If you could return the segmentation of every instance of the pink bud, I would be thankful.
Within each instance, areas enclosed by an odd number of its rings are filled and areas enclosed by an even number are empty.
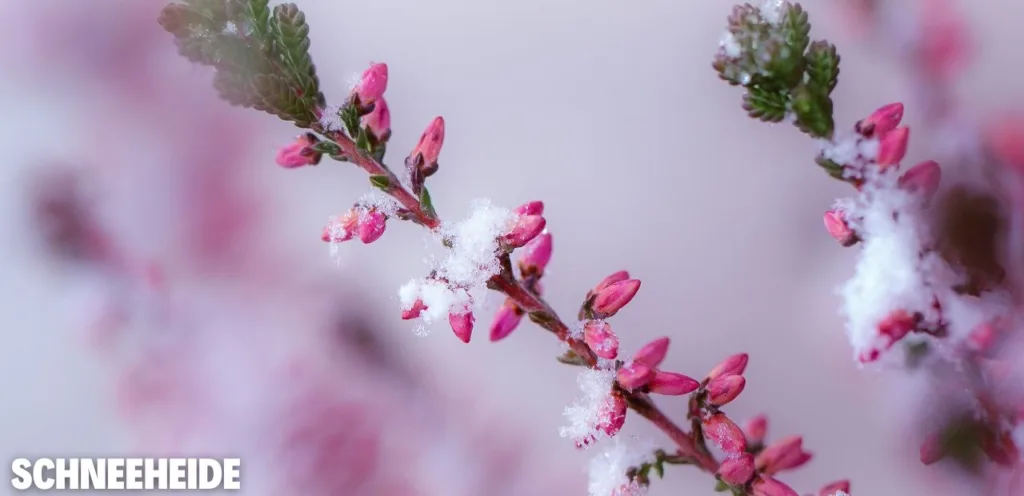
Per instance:
[[[520,270],[523,276],[532,275],[542,275],[551,258],[553,249],[553,241],[551,233],[543,232],[524,246],[520,251],[521,255],[519,262]]]
[[[878,330],[879,334],[888,338],[889,345],[898,341],[916,328],[917,324],[917,320],[907,312],[903,310],[896,310],[891,313],[878,324]]]
[[[609,324],[600,320],[590,320],[584,326],[584,341],[598,357],[609,359],[615,359],[617,356],[619,341]]]
[[[319,164],[322,154],[315,152],[311,147],[320,141],[312,133],[306,133],[299,136],[292,142],[279,149],[275,159],[278,166],[286,168],[295,168],[310,165],[314,165]]]
[[[539,215],[528,215],[518,217],[510,232],[506,234],[503,238],[506,244],[513,248],[518,248],[523,246],[536,237],[542,232],[546,224],[545,218]]]
[[[522,318],[522,312],[511,300],[507,300],[497,311],[490,328],[490,340],[493,342],[503,339],[513,332],[519,324]]]
[[[609,317],[615,314],[632,300],[640,288],[641,282],[636,279],[628,279],[610,284],[601,289],[596,291],[592,308],[595,313],[603,317]]]
[[[656,367],[661,364],[667,354],[670,342],[669,337],[661,337],[650,342],[644,346],[634,355],[633,360],[637,362],[642,362],[651,367]]]
[[[449,321],[454,333],[459,339],[465,343],[469,343],[475,321],[475,318],[472,312],[458,313],[460,314],[452,313],[449,314]]]
[[[670,372],[656,371],[655,372],[648,385],[652,393],[666,395],[681,395],[690,393],[698,389],[700,385],[698,381],[682,374]]]
[[[648,384],[654,374],[654,370],[644,362],[634,361],[620,367],[616,374],[616,379],[619,385],[628,390],[635,390]]]
[[[824,222],[826,229],[831,236],[839,242],[842,246],[847,247],[854,245],[860,240],[858,236],[848,224],[845,217],[845,211],[834,209],[826,212],[824,216]]]
[[[790,436],[774,443],[766,448],[756,457],[756,465],[761,472],[768,475],[773,475],[781,471],[797,468],[805,464],[811,459],[812,455],[804,451],[802,445],[803,439],[798,436]]]
[[[881,136],[878,155],[876,162],[882,170],[897,164],[904,158],[906,153],[908,144],[910,130],[906,127],[897,127],[897,128]]]
[[[375,102],[373,111],[361,117],[361,124],[370,131],[376,139],[382,140],[390,134],[390,112],[387,104],[385,98],[380,98]]]
[[[519,206],[513,212],[519,215],[542,215],[544,210],[544,205],[542,201],[532,201]]]
[[[358,232],[359,237],[362,242],[368,244],[373,242],[380,238],[385,231],[386,225],[386,216],[375,209],[370,209],[364,213],[359,223]]]
[[[367,69],[363,73],[360,80],[352,90],[352,94],[357,96],[361,104],[365,104],[375,103],[378,99],[382,98],[386,90],[388,81],[388,68],[386,64],[382,63],[373,64]]]
[[[725,459],[719,467],[718,474],[724,482],[733,486],[743,486],[754,476],[754,456],[748,453],[744,453],[735,457]]]
[[[409,320],[417,318],[420,316],[421,312],[427,308],[423,301],[421,299],[417,299],[410,308],[402,310],[402,320]]]
[[[997,118],[986,127],[984,134],[986,144],[995,158],[1004,164],[1016,168],[1019,172],[1024,166],[1024,116],[1016,114],[1008,114]]]
[[[722,406],[731,402],[744,390],[746,381],[743,376],[731,374],[725,374],[709,382],[707,386],[708,401],[711,405],[718,406]]]
[[[418,143],[410,155],[411,158],[415,158],[417,154],[421,154],[425,170],[430,171],[425,175],[429,176],[435,171],[439,155],[443,146],[445,135],[445,123],[443,118],[438,116],[431,122],[423,133]]]
[[[998,335],[996,328],[992,323],[986,322],[975,327],[969,334],[966,341],[967,345],[974,351],[979,352],[984,352],[991,348],[995,342]]]
[[[857,123],[856,127],[856,131],[866,137],[871,137],[877,135],[883,135],[895,129],[901,121],[904,113],[904,106],[900,103],[891,103],[878,109],[865,119]]]
[[[797,492],[787,485],[769,476],[761,476],[752,484],[753,496],[800,496]]]
[[[624,281],[630,278],[629,272],[625,271],[618,271],[608,276],[604,279],[594,288],[593,292],[596,293],[600,292],[609,286],[616,283]]]
[[[941,433],[935,433],[927,437],[920,447],[920,461],[925,465],[931,465],[941,460],[946,454],[946,447]]]
[[[714,367],[708,375],[706,380],[711,381],[725,374],[742,375],[748,363],[748,354],[744,353],[740,353],[728,357],[720,363]]]
[[[929,198],[937,191],[941,178],[941,169],[938,163],[934,161],[925,161],[914,166],[905,172],[898,181],[898,185],[905,190],[913,192],[918,192]]]
[[[822,488],[819,493],[819,496],[850,496],[851,492],[850,486],[850,481],[846,480],[841,480],[829,484]]]
[[[767,417],[762,414],[756,416],[748,421],[744,429],[748,442],[752,444],[762,444],[767,434],[768,422]]]
[[[323,242],[343,242],[352,239],[358,225],[359,217],[358,212],[353,209],[348,211],[346,214],[332,217],[323,229],[322,238]]]
[[[730,454],[740,454],[746,451],[746,442],[743,433],[739,427],[723,413],[715,413],[705,417],[702,422],[704,435],[708,439],[715,445],[723,451]]]
[[[625,400],[621,395],[613,393],[605,404],[598,413],[599,419],[598,423],[596,427],[609,436],[614,436],[623,426],[625,421],[627,409],[627,404]]]
[[[997,464],[1008,467],[1015,465],[1020,461],[1020,454],[1011,433],[1000,433],[986,432],[981,439],[981,446],[982,450],[991,460]]]

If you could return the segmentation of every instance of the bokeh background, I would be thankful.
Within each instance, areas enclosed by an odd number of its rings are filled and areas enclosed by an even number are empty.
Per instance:
[[[920,482],[928,473],[917,461],[917,441],[904,435],[901,395],[890,374],[857,370],[844,336],[833,290],[850,273],[854,252],[841,250],[821,227],[821,212],[846,191],[812,165],[816,146],[787,125],[769,126],[747,119],[739,107],[740,92],[720,82],[709,66],[732,1],[521,0],[514,2],[474,2],[466,0],[298,0],[312,27],[312,52],[329,100],[343,99],[351,78],[373,60],[390,64],[389,101],[393,118],[392,154],[403,155],[433,115],[444,115],[448,131],[439,174],[431,180],[436,207],[448,219],[465,216],[471,199],[485,197],[508,206],[543,199],[556,250],[545,284],[550,303],[569,316],[588,288],[610,272],[625,268],[644,282],[638,298],[613,321],[627,351],[661,334],[674,339],[666,368],[700,377],[723,356],[744,350],[752,354],[747,391],[727,411],[740,421],[763,411],[771,418],[770,437],[801,433],[816,459],[783,479],[805,493],[837,478],[851,478],[857,495],[935,495]],[[0,140],[5,162],[0,169],[0,330],[0,387],[5,393],[0,420],[1,456],[122,453],[132,438],[113,409],[110,367],[73,337],[77,314],[69,309],[68,294],[77,291],[39,250],[25,185],[40,162],[54,156],[73,160],[93,120],[115,119],[92,100],[95,82],[84,79],[74,57],[47,56],[42,39],[76,46],[74,22],[104,28],[98,12],[135,0],[97,0],[95,10],[64,0],[19,1],[5,21],[4,70],[0,80]],[[562,410],[578,394],[574,372],[553,360],[557,347],[549,335],[527,324],[499,345],[488,343],[482,330],[470,345],[461,344],[444,328],[420,338],[398,317],[397,286],[424,273],[422,233],[412,226],[391,223],[384,238],[373,245],[345,244],[335,260],[318,237],[324,220],[369,190],[362,172],[335,162],[300,170],[282,170],[273,164],[274,151],[297,133],[288,125],[252,111],[236,110],[253,121],[247,175],[269,195],[270,215],[260,232],[303,273],[326,275],[358,297],[348,311],[367,314],[381,338],[424,378],[465,403],[452,413],[476,424],[481,418],[521,443],[532,471],[584,495],[586,455],[558,436]],[[840,47],[843,74],[835,98],[839,125],[848,125],[883,103],[911,98],[911,86],[888,48],[858,35],[857,27],[835,0],[805,0],[817,37],[827,37]],[[1017,104],[1018,27],[1024,5],[1012,0],[963,4],[981,50],[959,88],[967,104],[994,109]],[[652,495],[712,494],[707,476],[678,467],[652,486]],[[139,64],[195,84],[206,72],[174,57],[169,34],[160,64]],[[668,441],[642,421],[630,419],[625,432],[663,445]],[[154,152],[125,138],[138,171],[151,166]],[[927,137],[911,140],[911,159],[927,156]],[[661,399],[666,411],[683,417],[685,399]],[[907,109],[910,125],[920,124],[913,108]]]

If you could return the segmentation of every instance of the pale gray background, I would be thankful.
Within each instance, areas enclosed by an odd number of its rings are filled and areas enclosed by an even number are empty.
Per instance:
[[[512,2],[453,0],[299,1],[311,20],[314,55],[328,96],[342,98],[349,78],[371,60],[389,62],[394,154],[410,148],[429,119],[441,113],[447,120],[447,140],[432,191],[439,211],[448,218],[462,217],[471,198],[486,196],[508,206],[542,198],[557,247],[545,288],[556,308],[570,316],[586,289],[612,270],[627,268],[644,282],[639,298],[613,322],[627,351],[662,333],[675,339],[666,367],[699,376],[729,352],[751,351],[748,391],[728,411],[740,420],[763,410],[771,416],[771,436],[801,433],[816,457],[810,467],[783,478],[804,493],[836,478],[851,477],[857,495],[926,495],[914,445],[900,436],[887,375],[859,372],[851,361],[831,291],[850,271],[853,252],[840,249],[822,230],[820,214],[846,188],[827,179],[811,162],[815,146],[792,128],[754,123],[739,110],[740,92],[718,81],[709,64],[731,2],[721,0],[519,0]],[[0,200],[3,264],[0,268],[0,386],[5,391],[0,428],[0,454],[99,453],[120,447],[118,426],[105,407],[106,388],[102,368],[65,335],[57,298],[61,284],[29,250],[16,188],[29,153],[41,149],[67,110],[0,80],[0,145],[5,152]],[[487,343],[483,329],[471,345],[463,345],[446,332],[417,339],[396,316],[395,289],[424,272],[417,229],[395,223],[374,247],[346,246],[340,277],[356,278],[385,312],[396,343],[458,391],[479,397],[479,412],[502,415],[530,443],[536,461],[576,475],[586,459],[556,435],[563,407],[576,395],[575,372],[554,362],[555,342],[543,332],[526,325],[500,346]],[[290,207],[281,213],[279,239],[290,239],[295,255],[334,271],[317,234],[327,214],[341,210],[366,189],[363,174],[340,164],[286,173],[272,166],[274,148],[295,133],[285,124],[268,125],[266,147],[253,153]],[[836,101],[839,125],[850,124],[877,106],[909,95],[900,68],[879,49],[852,39],[832,1],[807,0],[818,37],[825,33],[839,45],[845,62]],[[985,51],[962,89],[967,102],[992,108],[1018,99],[1003,97],[1020,87],[1012,71],[1020,64],[1018,23],[1024,8],[1014,0],[968,2]],[[654,485],[653,494],[712,494],[707,477],[681,467]],[[665,439],[635,420],[626,430],[661,442]],[[668,398],[664,408],[682,417],[685,401]],[[912,141],[911,157],[925,157],[924,140]]]

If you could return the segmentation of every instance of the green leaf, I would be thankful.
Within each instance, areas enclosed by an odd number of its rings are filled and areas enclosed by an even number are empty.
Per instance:
[[[370,175],[370,181],[373,186],[378,188],[386,192],[390,184],[390,179],[385,175]]]
[[[841,180],[845,180],[844,175],[844,171],[842,165],[819,155],[815,161],[820,166],[832,177]]]
[[[723,481],[719,479],[716,484],[714,491],[719,492],[723,492],[727,491],[731,489],[729,485]]]
[[[431,217],[436,217],[436,213],[428,190],[425,186],[420,193],[420,202],[426,214]]]
[[[812,85],[822,90],[827,94],[831,94],[838,82],[840,58],[834,45],[826,41],[819,40],[812,43],[806,55],[807,65],[808,84]]]
[[[289,74],[296,87],[301,93],[301,97],[311,105],[323,105],[324,97],[320,92],[318,78],[309,51],[310,43],[309,36],[309,27],[306,22],[304,13],[294,4],[289,3],[275,6],[270,21],[270,28],[274,43],[274,50],[288,69]]]
[[[786,93],[766,89],[758,87],[752,87],[744,94],[743,101],[743,107],[748,113],[750,117],[767,122],[779,122],[785,119],[788,109],[789,99],[789,95]]]
[[[815,87],[807,85],[801,85],[792,92],[792,109],[796,117],[796,126],[802,131],[814,137],[821,138],[831,138],[834,128],[832,101],[824,92]]]
[[[664,478],[664,469],[663,462],[660,460],[651,465],[653,469],[657,474],[660,478]]]
[[[340,154],[342,150],[337,144],[327,140],[323,140],[315,144],[312,148],[317,152],[333,156]]]
[[[368,152],[372,152],[372,144],[370,141],[368,133],[364,130],[360,129],[356,134],[356,138],[355,143],[360,150]]]

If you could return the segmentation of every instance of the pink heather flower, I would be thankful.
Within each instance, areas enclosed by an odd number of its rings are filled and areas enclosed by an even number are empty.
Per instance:
[[[798,436],[790,436],[770,445],[757,455],[756,462],[757,467],[760,472],[767,475],[773,475],[782,471],[798,468],[808,462],[812,457],[811,453],[804,451],[802,446],[803,438]]]
[[[707,381],[712,381],[721,376],[726,374],[739,375],[743,375],[749,360],[748,354],[744,353],[740,353],[728,357],[713,368],[706,378]]]
[[[417,299],[410,308],[402,310],[402,314],[401,318],[404,320],[409,320],[414,319],[419,317],[423,310],[428,309],[421,299]]]
[[[438,116],[431,122],[423,133],[418,143],[410,155],[410,159],[414,159],[419,155],[422,159],[422,165],[425,176],[429,176],[436,172],[439,155],[443,146],[445,135],[445,122],[443,118]]]
[[[922,444],[920,448],[920,461],[925,465],[931,465],[941,460],[946,454],[946,446],[940,433],[935,433],[928,436]]]
[[[350,240],[355,234],[359,219],[358,213],[354,208],[345,214],[340,216],[335,216],[331,218],[327,225],[323,228],[322,239],[325,242],[342,242]]]
[[[747,422],[744,429],[748,443],[753,444],[762,444],[767,434],[768,422],[767,417],[762,414],[754,417]]]
[[[744,390],[746,381],[743,376],[731,374],[725,374],[709,382],[707,386],[708,402],[712,405],[720,407],[733,401]]]
[[[358,227],[358,234],[361,241],[367,244],[374,242],[382,236],[385,231],[387,218],[384,214],[375,209],[370,209],[364,213]]]
[[[521,273],[524,277],[530,275],[542,275],[551,258],[553,250],[553,243],[552,234],[543,232],[528,243],[520,250],[521,256],[518,263]]]
[[[985,127],[984,138],[986,146],[997,159],[1004,164],[1021,170],[1024,166],[1024,116],[1016,114],[1009,114],[998,117]]]
[[[606,359],[616,359],[618,352],[619,340],[608,323],[600,320],[590,320],[584,326],[584,341],[597,356]]]
[[[716,413],[705,416],[702,422],[704,435],[708,439],[716,446],[726,453],[736,455],[744,453],[747,447],[745,437],[741,429],[723,413]]]
[[[542,201],[531,201],[518,207],[513,211],[518,215],[542,215],[544,210],[544,205]]]
[[[824,215],[824,222],[826,229],[831,236],[839,242],[842,246],[847,247],[854,245],[860,240],[858,235],[851,229],[846,220],[843,210],[833,209],[828,211]]]
[[[371,103],[375,103],[378,99],[382,98],[386,90],[388,81],[388,66],[383,63],[373,64],[367,69],[363,73],[360,80],[352,90],[352,94],[358,97],[361,104],[366,105]]]
[[[769,476],[761,476],[755,480],[752,486],[753,496],[800,496],[797,492],[787,485]]]
[[[523,246],[538,236],[543,230],[546,224],[545,217],[538,215],[527,215],[525,216],[519,216],[512,228],[503,238],[506,244],[513,248],[518,248]]]
[[[609,396],[609,400],[601,409],[599,413],[599,419],[596,428],[609,436],[613,436],[619,432],[623,426],[625,421],[627,409],[627,404],[624,398],[619,394],[613,394]]]
[[[469,343],[475,321],[475,317],[472,312],[464,312],[462,313],[449,313],[449,322],[454,333],[459,339],[465,343]]]
[[[718,474],[723,481],[733,486],[741,486],[746,484],[753,477],[755,468],[753,455],[749,453],[743,453],[741,455],[724,460],[719,467]]]
[[[640,288],[641,282],[636,279],[627,279],[612,283],[600,289],[595,289],[595,295],[592,308],[595,313],[603,317],[611,317],[632,300]]]
[[[643,362],[635,360],[624,365],[617,370],[616,376],[616,380],[621,387],[628,390],[632,390],[640,388],[648,384],[654,374],[654,370],[649,366]]]
[[[929,198],[937,191],[941,178],[941,169],[938,163],[934,161],[925,161],[914,166],[905,172],[900,178],[898,182],[899,187],[911,192],[919,192],[927,198]]]
[[[966,343],[971,350],[978,352],[984,352],[990,349],[995,342],[998,334],[995,327],[992,323],[986,322],[975,327],[969,334],[967,338]]]
[[[626,280],[630,278],[629,272],[625,271],[618,271],[608,276],[604,279],[594,288],[593,292],[596,293],[600,292],[609,286]]]
[[[839,496],[843,495],[848,496],[851,494],[851,485],[849,480],[841,480],[829,484],[823,487],[819,492],[819,496]]]
[[[909,139],[910,130],[906,127],[897,127],[897,128],[881,136],[878,156],[876,161],[879,166],[883,170],[891,166],[896,165],[903,159],[906,153]]]
[[[670,342],[669,337],[661,337],[650,342],[644,346],[634,355],[633,360],[636,362],[641,362],[653,368],[661,364],[666,356]]]
[[[896,128],[902,120],[904,112],[904,107],[902,103],[891,103],[878,109],[865,119],[856,124],[856,131],[864,136],[869,138],[876,135],[880,136],[888,133]]]
[[[495,342],[505,338],[514,331],[519,324],[522,318],[522,311],[511,300],[507,300],[497,311],[490,328],[490,341]]]
[[[669,395],[681,395],[690,393],[698,389],[700,385],[698,381],[682,374],[657,370],[651,378],[648,385],[651,392],[656,394]]]
[[[375,138],[382,141],[390,135],[390,112],[387,104],[385,98],[380,98],[374,104],[374,109],[369,113],[361,117],[361,124],[370,131]]]
[[[278,165],[285,168],[295,168],[310,165],[314,165],[319,164],[322,154],[315,152],[311,147],[320,141],[311,133],[306,133],[299,136],[292,142],[279,149],[275,160]]]

